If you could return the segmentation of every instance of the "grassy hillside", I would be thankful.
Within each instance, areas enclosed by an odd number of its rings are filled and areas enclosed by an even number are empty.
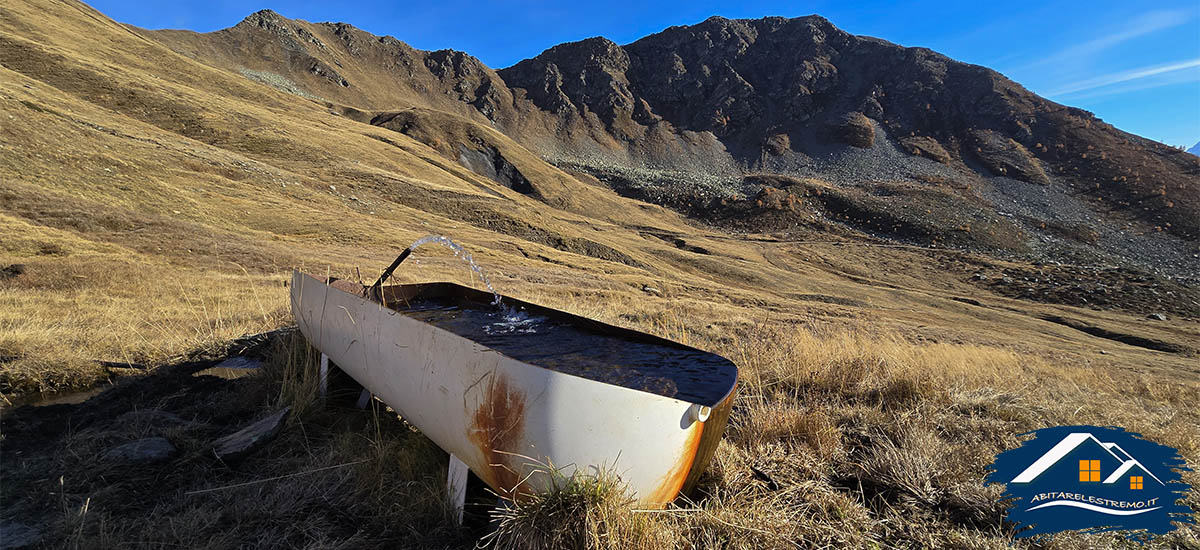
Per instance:
[[[445,234],[468,247],[502,293],[682,340],[724,354],[740,365],[745,382],[728,435],[695,501],[663,515],[639,514],[598,493],[568,501],[606,520],[549,524],[562,535],[597,546],[787,547],[831,544],[987,547],[1011,542],[981,477],[992,456],[1027,430],[1060,423],[1118,424],[1180,449],[1193,468],[1200,463],[1199,321],[1172,311],[1167,321],[1149,320],[1142,302],[1102,309],[1040,303],[980,282],[975,274],[1029,273],[1035,279],[1053,268],[810,231],[810,235],[730,234],[693,223],[664,208],[624,198],[586,176],[562,172],[479,121],[424,105],[389,105],[395,124],[368,125],[355,109],[294,95],[176,53],[141,31],[118,24],[80,3],[18,0],[0,6],[0,388],[7,399],[31,392],[86,386],[130,372],[111,363],[151,366],[148,380],[167,376],[166,390],[119,402],[126,407],[161,407],[200,391],[153,369],[197,350],[217,350],[233,338],[290,324],[285,281],[292,268],[372,280],[401,248],[426,233]],[[152,475],[167,488],[127,507],[130,494],[86,461],[110,441],[130,435],[100,421],[63,432],[6,411],[5,437],[45,434],[44,460],[27,463],[5,454],[4,515],[46,514],[48,541],[90,547],[139,540],[146,546],[252,544],[281,529],[284,546],[471,544],[436,511],[410,515],[398,502],[436,502],[440,453],[393,421],[316,408],[298,418],[261,466],[264,477],[362,460],[369,462],[327,474],[361,489],[337,495],[356,510],[385,509],[357,533],[346,534],[330,505],[301,478],[198,500],[183,492],[241,479],[208,460],[202,432],[177,432],[193,475],[167,469]],[[228,384],[178,410],[217,426],[232,425],[272,406],[307,401],[280,388],[281,369]],[[461,262],[441,249],[423,248],[396,274],[401,281],[449,280],[477,285]],[[528,189],[472,171],[463,149],[499,154],[527,180]],[[227,498],[264,498],[297,503],[267,522],[253,506],[222,508]],[[1077,548],[1116,543],[1112,536],[1058,536],[1050,544]],[[519,515],[505,523],[512,541],[540,541]],[[293,342],[274,354],[278,363],[305,350]],[[72,471],[70,489],[38,484]],[[1167,544],[1197,544],[1194,526]],[[218,539],[208,527],[216,517],[232,526]],[[770,476],[774,489],[755,476],[752,467]]]

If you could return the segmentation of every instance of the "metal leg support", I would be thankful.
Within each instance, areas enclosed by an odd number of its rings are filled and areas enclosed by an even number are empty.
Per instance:
[[[356,409],[365,409],[368,404],[373,396],[371,392],[364,388],[361,392],[356,404]]]
[[[325,354],[321,354],[319,370],[319,386],[318,390],[320,398],[324,398],[327,396],[328,382],[329,360]]]
[[[465,501],[469,470],[466,464],[451,453],[449,461],[449,465],[447,479],[447,492],[456,523],[461,525],[463,518],[463,512]]]

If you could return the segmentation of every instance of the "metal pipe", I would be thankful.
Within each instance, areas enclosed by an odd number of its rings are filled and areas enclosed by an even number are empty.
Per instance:
[[[376,282],[371,287],[372,295],[380,288],[387,278],[389,278],[397,267],[411,254],[412,250],[411,248],[405,248],[402,252],[382,274]]]

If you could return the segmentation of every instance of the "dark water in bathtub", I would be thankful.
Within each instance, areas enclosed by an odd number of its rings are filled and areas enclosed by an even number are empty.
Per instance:
[[[715,354],[652,342],[644,342],[575,325],[569,322],[531,314],[523,310],[505,309],[458,298],[417,299],[395,307],[400,313],[472,340],[514,359],[541,367],[598,381],[705,405],[713,405],[727,394],[736,377],[736,368],[730,361]]]

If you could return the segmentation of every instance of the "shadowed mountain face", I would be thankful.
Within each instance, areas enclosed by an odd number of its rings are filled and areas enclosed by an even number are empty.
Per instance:
[[[1169,147],[1122,132],[1081,111],[1044,100],[990,69],[958,62],[924,48],[904,48],[880,40],[847,34],[818,16],[791,19],[729,20],[716,17],[694,26],[672,28],[621,47],[599,37],[556,47],[499,73],[511,87],[526,90],[527,97],[541,108],[565,118],[594,115],[615,138],[633,141],[647,128],[666,122],[676,129],[715,134],[734,159],[750,169],[789,172],[812,167],[815,159],[841,146],[871,149],[877,141],[888,140],[904,152],[984,176],[1002,176],[1043,186],[1055,182],[1105,201],[1114,210],[1192,238],[1198,236],[1197,191],[1200,162]],[[909,175],[866,171],[863,178],[891,178]]]
[[[622,47],[601,37],[556,46],[506,69],[494,71],[467,54],[447,50],[427,52],[341,24],[297,22],[263,10],[232,28],[205,35],[171,30],[149,33],[178,52],[328,105],[332,112],[405,132],[395,113],[414,107],[443,112],[498,131],[557,166],[593,175],[624,194],[677,208],[697,218],[739,230],[768,231],[839,226],[866,233],[922,243],[1045,255],[1056,259],[1128,261],[1179,272],[1197,272],[1195,241],[1200,235],[1200,158],[1119,130],[1080,110],[1047,101],[988,68],[961,63],[924,48],[905,48],[881,40],[847,34],[819,16],[733,20],[715,17],[695,25],[670,28]],[[471,142],[422,130],[419,138],[478,173],[513,179],[499,148],[478,138]]]

